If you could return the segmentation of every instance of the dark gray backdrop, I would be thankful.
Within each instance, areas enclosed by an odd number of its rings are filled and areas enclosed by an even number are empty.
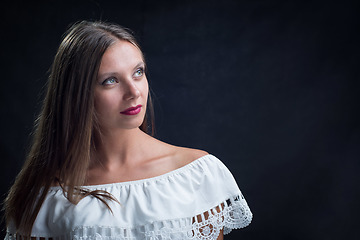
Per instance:
[[[178,1],[97,1],[93,0],[71,1],[12,1],[2,6],[1,23],[1,102],[0,147],[2,164],[1,183],[1,194],[5,194],[22,164],[28,144],[33,122],[39,110],[48,69],[64,31],[73,22],[84,19],[112,21],[133,29],[141,42],[148,64],[150,85],[155,94],[157,137],[172,144],[203,149],[219,157],[232,171],[254,214],[253,222],[247,229],[234,231],[225,239],[355,239],[359,237],[357,229],[359,222],[359,117],[359,8],[355,1]]]

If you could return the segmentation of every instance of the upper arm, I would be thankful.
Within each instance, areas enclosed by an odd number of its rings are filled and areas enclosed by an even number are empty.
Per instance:
[[[221,222],[222,216],[218,221],[212,222],[213,221],[208,222],[209,217],[213,217],[220,213],[222,208],[223,208],[223,204],[222,207],[218,206],[197,216],[193,218],[193,223],[197,223],[198,228],[197,230],[199,235],[206,237],[210,237],[210,235],[212,240],[216,235],[214,234],[218,234],[217,239],[218,240],[223,240],[223,228],[219,229],[221,227],[216,223],[220,220]],[[217,218],[219,217],[218,215]]]
[[[224,238],[223,234],[223,230],[221,230],[218,238],[216,239],[219,240],[223,240]]]

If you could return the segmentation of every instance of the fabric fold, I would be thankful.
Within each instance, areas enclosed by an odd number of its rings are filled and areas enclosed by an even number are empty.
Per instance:
[[[109,211],[103,203],[94,197],[89,196],[83,199],[76,205],[69,203],[65,197],[60,187],[52,187],[49,192],[41,208],[33,227],[32,236],[57,239],[141,239],[201,239],[205,240],[216,239],[221,229],[227,234],[233,229],[246,227],[252,221],[252,214],[246,202],[231,173],[221,161],[214,156],[209,154],[200,158],[181,168],[159,176],[142,180],[90,186],[83,187],[90,190],[103,190],[112,194],[121,204],[114,202],[109,202],[113,214]],[[9,229],[5,239],[14,239],[15,233]]]

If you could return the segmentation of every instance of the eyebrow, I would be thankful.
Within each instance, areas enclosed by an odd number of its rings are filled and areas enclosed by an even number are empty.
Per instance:
[[[143,66],[145,69],[146,65],[145,62],[141,61],[143,62],[139,62],[134,68],[134,70],[135,70],[140,67]]]

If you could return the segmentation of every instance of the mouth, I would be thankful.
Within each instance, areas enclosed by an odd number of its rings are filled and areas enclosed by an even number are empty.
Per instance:
[[[143,105],[138,105],[134,107],[131,107],[119,113],[126,115],[135,115],[139,113],[140,113],[142,106]]]

